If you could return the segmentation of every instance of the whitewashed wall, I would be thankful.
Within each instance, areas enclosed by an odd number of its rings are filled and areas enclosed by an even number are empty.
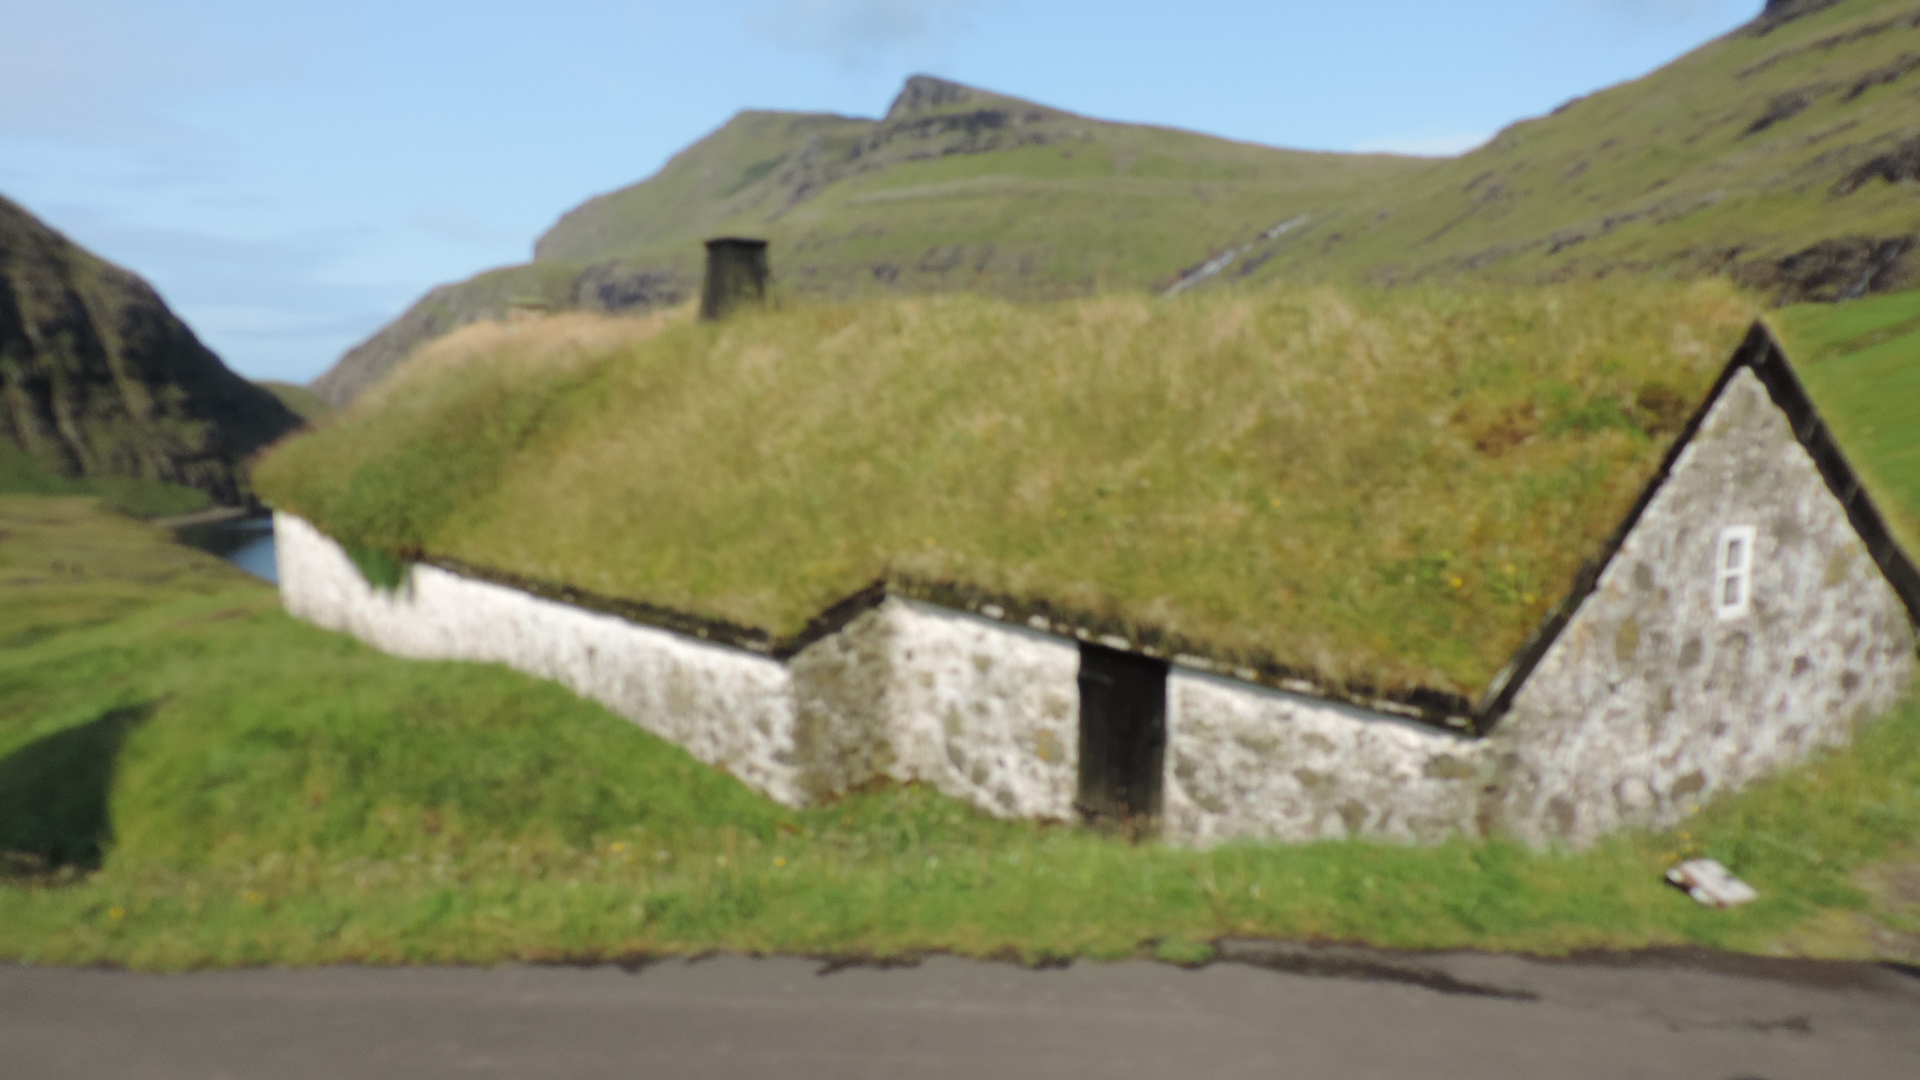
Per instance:
[[[1623,826],[1668,826],[1711,797],[1846,741],[1854,724],[1892,707],[1914,676],[1915,645],[1908,614],[1760,380],[1744,368],[1734,377],[1588,598],[1516,696],[1514,706],[1488,741],[1499,761],[1503,826],[1530,841],[1584,844]],[[1713,596],[1721,530],[1742,524],[1756,527],[1750,611],[1737,619],[1717,618]]]
[[[894,776],[922,780],[1000,816],[1072,819],[1078,772],[1078,645],[1059,638],[920,603],[890,599],[887,612],[893,624],[888,712],[899,751]]]
[[[841,795],[877,777],[929,784],[998,816],[1070,819],[1077,771],[1077,647],[1068,641],[893,597],[786,663],[415,564],[403,589],[388,592],[371,587],[340,546],[297,516],[278,512],[275,521],[280,587],[287,611],[318,625],[345,632],[399,657],[499,663],[565,685],[790,806]]]
[[[1481,744],[1472,739],[1339,704],[1176,668],[1168,681],[1168,733],[1163,828],[1168,839],[1198,847],[1234,839],[1305,841],[1359,836],[1432,843],[1472,828],[1486,765]]]
[[[997,816],[1066,820],[1073,816],[1078,744],[1077,645],[981,617],[891,597],[838,633],[807,648],[792,661],[799,706],[802,756],[810,764],[815,795],[835,795],[877,775],[901,782],[924,782]]]
[[[786,804],[799,806],[805,798],[794,742],[795,713],[788,669],[777,661],[565,605],[491,583],[469,579],[429,566],[414,565],[407,585],[393,592],[373,589],[339,546],[297,516],[275,513],[275,537],[281,595],[288,612],[321,626],[349,633],[388,653],[409,658],[495,662],[569,687]]]

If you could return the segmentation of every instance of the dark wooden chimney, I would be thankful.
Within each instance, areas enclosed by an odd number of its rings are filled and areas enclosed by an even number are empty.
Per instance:
[[[768,244],[765,240],[734,237],[721,237],[706,241],[707,261],[700,316],[704,320],[718,320],[742,306],[758,306],[764,303],[769,273],[767,251]]]

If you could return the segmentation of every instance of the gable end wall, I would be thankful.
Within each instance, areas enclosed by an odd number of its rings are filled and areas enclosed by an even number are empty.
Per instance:
[[[1616,827],[1672,825],[1709,798],[1848,739],[1853,725],[1895,704],[1915,669],[1915,639],[1907,611],[1761,379],[1745,367],[1735,371],[1588,595],[1526,681],[1486,747],[1497,768],[1498,823],[1530,842],[1588,843]],[[1740,619],[1717,618],[1712,597],[1721,529],[1739,524],[1756,527],[1751,610]]]

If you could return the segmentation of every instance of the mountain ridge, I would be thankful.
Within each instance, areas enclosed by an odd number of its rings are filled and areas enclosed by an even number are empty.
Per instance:
[[[1911,0],[1768,0],[1756,18],[1650,73],[1511,124],[1483,146],[1453,158],[1329,154],[1268,148],[1163,128],[1101,121],[930,76],[910,77],[879,120],[817,113],[742,112],[638,183],[596,196],[564,214],[536,243],[534,261],[442,288],[404,315],[314,384],[340,404],[399,364],[413,347],[451,326],[504,314],[515,302],[541,309],[639,310],[678,302],[695,292],[701,238],[727,232],[771,239],[777,283],[787,295],[828,298],[963,289],[1028,300],[1080,295],[1105,289],[1177,291],[1247,280],[1344,281],[1391,287],[1439,279],[1527,283],[1624,273],[1662,277],[1727,276],[1779,303],[1836,299],[1910,285],[1920,231],[1920,77],[1920,5]]]
[[[923,74],[908,79],[881,118],[743,110],[638,183],[593,197],[563,215],[535,244],[535,260],[435,290],[314,383],[316,391],[341,404],[396,365],[414,346],[447,328],[507,313],[512,306],[633,312],[691,297],[700,271],[700,239],[723,233],[762,234],[774,242],[776,283],[788,294],[836,299],[879,293],[964,289],[1023,299],[1084,295],[1104,288],[1145,289],[1228,238],[1276,197],[1303,198],[1316,206],[1335,206],[1350,198],[1357,184],[1419,168],[1420,161],[1391,155],[1347,155],[1279,149],[1167,128],[1095,119]]]
[[[244,463],[250,454],[301,424],[273,395],[228,369],[136,274],[91,254],[7,198],[0,196],[0,454],[16,459],[9,467],[61,478],[119,477],[155,481],[196,489],[227,505],[245,503],[252,497]]]

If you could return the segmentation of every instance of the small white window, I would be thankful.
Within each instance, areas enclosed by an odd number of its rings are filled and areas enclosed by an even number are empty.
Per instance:
[[[1749,611],[1756,530],[1753,525],[1725,527],[1720,533],[1715,566],[1715,606],[1717,617],[1724,620],[1744,617]]]

